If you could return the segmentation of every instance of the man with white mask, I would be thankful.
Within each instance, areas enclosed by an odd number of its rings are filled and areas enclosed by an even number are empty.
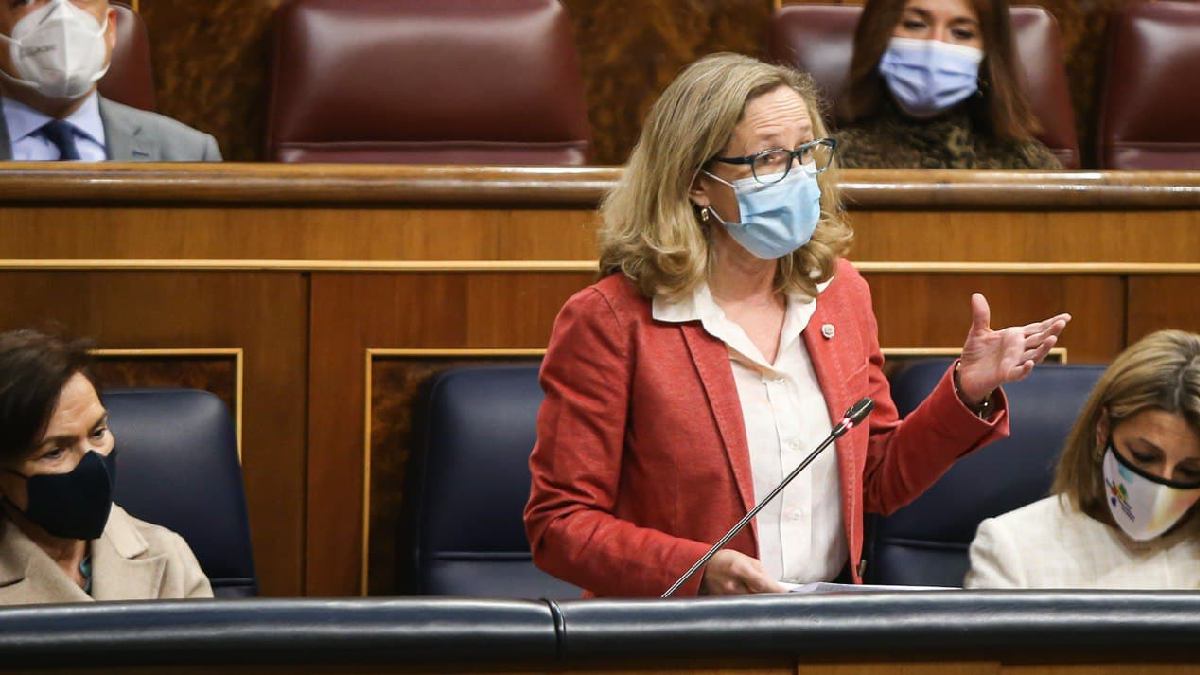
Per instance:
[[[5,0],[0,3],[0,114],[0,160],[49,161],[221,161],[216,139],[172,119],[102,98],[97,92],[97,84],[109,69],[116,40],[117,13],[106,0]]]

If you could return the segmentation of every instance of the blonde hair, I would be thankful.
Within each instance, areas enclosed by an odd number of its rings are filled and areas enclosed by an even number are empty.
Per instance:
[[[799,93],[807,107],[817,139],[828,134],[820,112],[816,87],[809,76],[787,67],[764,63],[741,54],[721,53],[702,58],[684,70],[668,87],[652,107],[620,181],[603,201],[600,235],[600,274],[605,275],[619,271],[635,282],[646,297],[662,294],[672,298],[689,292],[706,279],[712,262],[708,226],[700,221],[698,209],[688,197],[696,173],[728,143],[750,100],[785,86]],[[844,221],[834,167],[816,177],[821,190],[821,218],[812,239],[799,250],[780,259],[776,279],[776,290],[816,295],[816,284],[832,278],[838,259],[848,250],[853,232]]]
[[[1097,429],[1102,416],[1107,414],[1110,433],[1120,422],[1148,409],[1155,409],[1182,416],[1193,429],[1200,433],[1200,335],[1180,330],[1161,330],[1146,336],[1119,355],[1098,381],[1071,432],[1059,462],[1052,491],[1066,496],[1074,507],[1102,522],[1111,522],[1105,503],[1105,492],[1099,468],[1103,450],[1097,442]]]

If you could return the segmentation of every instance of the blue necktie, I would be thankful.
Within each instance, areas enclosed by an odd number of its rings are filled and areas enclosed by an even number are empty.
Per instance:
[[[79,160],[80,154],[75,140],[74,127],[71,123],[58,119],[53,119],[41,127],[40,133],[58,148],[60,152],[60,161]]]

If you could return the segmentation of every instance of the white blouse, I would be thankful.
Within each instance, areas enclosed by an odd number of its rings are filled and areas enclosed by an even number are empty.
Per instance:
[[[770,492],[830,433],[832,426],[829,411],[801,334],[816,311],[816,300],[803,295],[789,295],[775,363],[769,365],[740,325],[731,321],[714,301],[707,285],[702,283],[690,296],[671,303],[657,295],[653,303],[654,320],[677,323],[698,320],[707,332],[727,344],[733,375],[744,417],[756,504]],[[778,580],[793,584],[836,579],[848,560],[848,546],[845,539],[836,451],[830,446],[756,517],[759,557],[769,575]],[[829,282],[817,286],[822,292]]]
[[[964,582],[965,588],[1119,589],[1166,590],[1200,590],[1200,519],[1196,516],[1173,531],[1148,542],[1134,542],[1118,528],[1097,521],[1072,506],[1067,499],[1055,495],[981,523],[970,548],[971,567]]]

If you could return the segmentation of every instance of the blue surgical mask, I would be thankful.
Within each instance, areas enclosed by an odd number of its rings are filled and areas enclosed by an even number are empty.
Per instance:
[[[973,47],[949,44],[936,40],[923,40],[892,37],[880,62],[879,70],[897,104],[908,114],[915,117],[930,117],[945,111],[974,94],[978,89],[979,66],[984,57],[982,50]]]
[[[707,208],[737,242],[755,256],[764,259],[778,259],[799,249],[811,239],[821,216],[820,189],[815,176],[801,167],[793,168],[780,182],[764,185],[750,177],[730,183],[706,171],[709,176],[733,188],[738,204],[741,222],[730,222],[723,219],[711,206]],[[773,176],[763,176],[764,182],[769,182]]]

